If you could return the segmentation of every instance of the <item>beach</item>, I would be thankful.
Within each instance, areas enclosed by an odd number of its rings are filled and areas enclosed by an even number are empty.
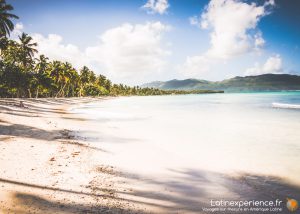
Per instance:
[[[253,143],[252,152],[246,141],[235,150],[231,146],[237,144],[240,137],[251,140],[251,136],[258,138],[269,131],[265,128],[261,133],[246,132],[236,118],[230,120],[228,109],[223,107],[217,110],[211,107],[219,102],[224,102],[222,95],[198,95],[198,97],[180,96],[107,98],[29,99],[23,99],[25,108],[18,107],[20,99],[0,99],[0,140],[1,174],[0,211],[4,213],[208,213],[203,209],[210,207],[211,199],[216,200],[224,199],[233,200],[274,200],[279,199],[286,203],[286,197],[299,198],[300,192],[298,180],[299,167],[289,168],[297,158],[290,152],[290,162],[283,158],[273,159],[275,152],[283,152],[280,146],[271,149],[267,143],[275,140],[267,137],[261,140],[268,149],[264,160],[261,156],[261,150]],[[293,143],[297,141],[299,136],[294,131],[300,123],[287,118],[295,129],[269,121],[283,131],[274,136],[278,138],[294,134],[287,142],[297,150]],[[224,128],[217,127],[210,111],[203,112],[202,98],[206,109],[212,109],[219,116],[216,120],[224,121],[223,114],[228,115],[227,121],[236,123],[240,128],[236,134],[236,127]],[[225,97],[226,103],[235,103],[236,97]],[[211,122],[201,114],[196,114],[198,106],[202,113],[210,117]],[[202,101],[192,105],[194,110],[190,110],[191,102],[198,99]],[[254,127],[253,121],[249,121],[247,128]],[[299,112],[286,112],[292,117]],[[225,142],[229,147],[223,146],[217,142]],[[229,106],[236,112],[236,106]],[[280,162],[277,166],[271,161]],[[240,113],[237,118],[244,119]],[[188,121],[192,123],[181,126]],[[243,153],[239,148],[248,151]],[[260,116],[268,114],[260,112]],[[193,131],[190,127],[197,127]]]
[[[235,0],[175,1],[169,0],[117,1],[68,1],[0,0],[0,214],[196,214],[248,214],[273,213],[279,214],[300,213],[300,51],[299,28],[300,1],[266,0]]]
[[[41,99],[35,100],[23,99],[26,108],[19,108],[19,99],[0,99],[0,127],[1,157],[0,166],[1,176],[0,213],[103,213],[136,212],[135,207],[117,198],[114,178],[116,173],[114,166],[104,165],[97,161],[97,157],[102,153],[101,149],[90,147],[85,139],[75,139],[76,132],[82,129],[84,121],[80,118],[76,118],[76,115],[68,114],[66,110],[72,106],[101,99],[91,98],[83,98],[79,99]]]

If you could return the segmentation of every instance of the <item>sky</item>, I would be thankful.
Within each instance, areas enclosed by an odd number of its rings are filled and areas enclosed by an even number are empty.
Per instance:
[[[6,0],[14,6],[14,13],[20,17],[15,23],[15,29],[11,37],[16,37],[22,32],[29,33],[38,44],[39,53],[47,55],[51,60],[61,60],[70,62],[78,69],[85,65],[98,74],[104,74],[114,82],[135,85],[153,81],[160,81],[193,78],[217,81],[237,76],[257,75],[268,73],[279,73],[300,74],[300,1],[290,0],[75,0]]]

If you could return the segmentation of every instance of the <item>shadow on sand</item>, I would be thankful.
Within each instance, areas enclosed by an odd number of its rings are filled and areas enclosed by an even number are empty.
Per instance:
[[[6,121],[0,120],[0,141],[5,141],[11,139],[15,137],[28,138],[40,140],[44,140],[48,141],[59,140],[62,144],[66,144],[80,147],[86,149],[90,149],[99,151],[103,152],[107,152],[109,151],[83,143],[78,142],[74,135],[72,135],[71,131],[65,129],[61,130],[57,130],[49,131],[42,129],[37,128],[30,126],[19,124],[12,124]]]
[[[63,107],[67,105],[77,104],[79,103],[81,104],[103,100],[109,98],[104,98],[100,97],[94,98],[86,97],[88,98],[50,98],[28,99],[30,98],[24,99],[12,98],[0,99],[0,113],[4,112],[11,115],[29,117],[38,117],[47,113],[58,113],[63,115],[66,114],[71,114],[63,110]],[[82,118],[66,117],[66,119],[82,120]],[[22,101],[25,106],[25,108],[20,107],[20,102]]]
[[[85,195],[98,198],[99,203],[89,206],[75,203],[71,204],[60,203],[45,199],[35,195],[20,193],[16,193],[14,197],[19,205],[24,207],[29,206],[38,209],[45,209],[53,213],[67,212],[74,213],[101,213],[108,209],[108,213],[135,213],[131,210],[104,206],[101,203],[102,198],[108,197],[141,207],[148,206],[155,208],[163,213],[203,213],[202,207],[210,207],[210,199],[216,200],[220,199],[231,200],[274,200],[279,199],[283,201],[283,212],[279,213],[288,213],[285,207],[286,197],[300,199],[300,187],[289,184],[278,178],[251,174],[244,174],[237,177],[232,177],[223,174],[212,172],[188,169],[180,170],[170,170],[173,176],[163,180],[158,178],[143,177],[137,174],[122,173],[115,175],[122,179],[126,180],[126,183],[133,187],[134,189],[124,191],[123,189],[114,190],[116,194],[112,196],[100,194],[106,190],[96,186],[93,191],[79,192],[71,190],[42,186],[4,179],[0,179],[0,183],[4,184],[6,183],[40,189],[66,193],[74,195]],[[147,189],[139,188],[146,185]],[[17,209],[15,213],[19,213]]]
[[[125,195],[130,195],[139,198],[143,201],[146,199],[150,199],[160,202],[154,206],[162,207],[160,204],[171,204],[171,206],[164,207],[167,213],[201,213],[203,207],[210,207],[210,199],[217,200],[223,199],[228,200],[274,200],[279,199],[284,202],[282,204],[283,212],[279,213],[289,213],[285,207],[287,198],[300,199],[300,187],[289,183],[277,177],[252,174],[240,174],[233,177],[229,175],[215,172],[189,169],[184,169],[180,170],[168,169],[173,176],[168,177],[166,180],[156,179],[140,176],[136,174],[125,174],[124,176],[133,184],[138,188],[130,192],[126,192]],[[148,185],[152,191],[139,189],[138,186],[139,183]],[[124,195],[124,193],[119,192],[119,194]]]
[[[119,213],[123,214],[132,213],[144,213],[141,211],[137,212],[129,209],[116,207],[107,205],[100,205],[94,206],[96,205],[82,204],[70,204],[62,202],[54,201],[49,200],[32,194],[20,193],[16,192],[13,196],[13,200],[15,204],[19,204],[15,207],[17,208],[2,210],[9,212],[7,213],[21,214],[34,213],[38,214],[51,213],[80,213],[84,214],[89,213],[100,213],[98,214],[107,213]]]

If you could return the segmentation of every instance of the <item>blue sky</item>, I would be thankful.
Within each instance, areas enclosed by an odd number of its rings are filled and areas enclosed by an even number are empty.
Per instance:
[[[254,1],[246,0],[183,0],[54,0],[48,1],[44,0],[7,0],[15,9],[15,13],[20,17],[15,35],[23,31],[30,34],[40,45],[38,50],[53,59],[68,60],[78,68],[85,64],[92,68],[95,72],[104,74],[114,81],[129,84],[140,84],[147,81],[192,78],[218,80],[235,76],[253,75],[267,73],[295,73],[300,72],[300,8],[300,2],[292,0],[258,0]]]

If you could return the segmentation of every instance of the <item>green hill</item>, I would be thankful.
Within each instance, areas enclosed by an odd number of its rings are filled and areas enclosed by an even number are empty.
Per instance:
[[[263,75],[253,76],[239,77],[239,76],[221,81],[215,81],[217,82],[202,80],[194,79],[176,80],[176,79],[164,82],[160,81],[153,82],[142,85],[142,87],[151,87],[163,89],[169,89],[192,90],[196,90],[200,89],[209,90],[239,91],[267,91],[290,90],[300,90],[300,76],[287,74],[265,74]]]

